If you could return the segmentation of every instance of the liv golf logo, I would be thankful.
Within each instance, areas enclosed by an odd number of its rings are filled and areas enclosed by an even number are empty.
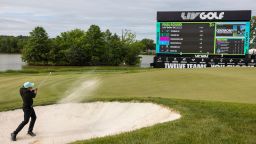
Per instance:
[[[224,12],[219,12],[221,13],[215,12],[182,12],[181,15],[182,19],[185,20],[193,20],[197,18],[198,17],[202,20],[212,20],[214,19],[219,20],[224,18]]]

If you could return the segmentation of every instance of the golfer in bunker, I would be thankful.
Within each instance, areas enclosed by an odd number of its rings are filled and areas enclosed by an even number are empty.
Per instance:
[[[24,119],[13,133],[11,133],[11,139],[12,141],[16,141],[16,137],[17,135],[29,121],[30,117],[31,119],[27,134],[31,136],[36,136],[33,132],[33,128],[36,120],[36,116],[35,112],[33,108],[33,98],[35,98],[37,93],[37,88],[33,89],[34,87],[34,83],[29,82],[25,82],[21,88],[20,89],[20,94],[22,98],[23,102],[23,105]]]

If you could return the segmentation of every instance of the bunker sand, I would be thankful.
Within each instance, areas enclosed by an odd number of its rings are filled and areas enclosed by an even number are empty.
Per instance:
[[[181,118],[180,114],[162,106],[150,103],[136,103],[104,102],[96,102],[92,103],[69,103],[34,107],[37,114],[37,121],[35,125],[34,132],[38,135],[35,137],[31,137],[26,134],[28,128],[27,124],[17,137],[17,142],[10,142],[10,133],[16,128],[23,118],[23,114],[22,110],[18,110],[3,112],[0,113],[0,143],[30,144],[58,144],[69,143],[77,140],[81,140],[104,136],[117,134],[138,129],[156,124],[175,120]]]

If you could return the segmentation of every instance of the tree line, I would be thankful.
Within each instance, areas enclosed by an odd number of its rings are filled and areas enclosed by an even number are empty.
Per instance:
[[[110,30],[102,31],[99,26],[95,25],[91,25],[87,31],[79,29],[75,29],[70,31],[64,32],[54,38],[49,38],[48,34],[43,27],[37,27],[29,33],[29,37],[20,36],[16,37],[12,36],[1,36],[0,39],[0,53],[21,53],[23,61],[27,62],[30,65],[71,65],[75,66],[82,65],[123,65],[121,64],[130,65],[135,65],[139,63],[139,54],[148,50],[148,49],[153,50],[155,49],[155,45],[153,40],[149,39],[144,39],[140,41],[136,40],[136,35],[133,33],[127,30],[120,37],[115,33],[111,33]]]
[[[21,53],[27,42],[29,37],[27,36],[0,36],[0,53]],[[147,50],[155,50],[155,45],[153,40],[149,39],[144,39],[140,41],[139,42],[141,47],[140,49],[141,53],[147,53]],[[253,16],[251,20],[251,31],[250,35],[251,41],[250,39],[251,44],[250,46],[251,48],[255,48],[256,38],[255,39],[256,27],[256,16]],[[62,33],[61,35],[56,38],[50,39],[49,37],[48,39],[50,42],[51,47],[60,43],[59,41],[58,43],[55,41],[61,40],[59,39],[69,36],[67,35],[71,35],[76,31],[80,31],[83,33],[88,33],[82,30],[77,29],[72,31]],[[124,37],[126,36],[126,38],[129,37],[135,36],[135,35],[127,31],[123,34],[126,35],[124,36],[119,37],[118,35],[110,33],[112,35],[112,39],[114,37],[118,37],[119,41],[123,42],[122,43],[122,45],[120,48],[123,46],[127,46],[127,43],[125,43],[125,39]],[[55,56],[54,55],[52,59],[55,59],[55,61],[60,57],[60,54],[59,54]],[[133,42],[137,42],[136,43],[132,45],[138,45],[138,41],[137,41],[133,39]],[[102,32],[103,37],[104,36],[108,33],[105,32]],[[54,64],[55,63],[57,64],[62,62],[51,62]],[[62,55],[64,53],[62,49]],[[35,63],[33,62],[31,61],[31,63]],[[66,63],[64,61],[63,64]],[[108,32],[110,32],[109,29]],[[53,53],[52,51],[51,54]]]
[[[250,33],[251,31],[250,36],[250,48],[256,48],[256,16],[253,16],[251,20],[251,26]]]
[[[22,49],[24,46],[28,38],[27,36],[0,36],[0,53],[21,53]]]
[[[126,31],[121,37],[114,33],[114,34],[107,30],[102,32],[99,26],[95,25],[91,25],[87,31],[76,29],[62,33],[58,36],[54,38],[50,39],[47,33],[43,27],[37,27],[31,32],[27,41],[22,51],[22,59],[26,62],[31,65],[71,65],[75,66],[82,65],[119,65],[123,64],[130,65],[135,65],[139,63],[139,55],[141,51],[147,47],[148,42],[152,42],[154,40],[145,39],[142,41],[136,41],[136,34]],[[151,44],[154,45],[154,42]]]

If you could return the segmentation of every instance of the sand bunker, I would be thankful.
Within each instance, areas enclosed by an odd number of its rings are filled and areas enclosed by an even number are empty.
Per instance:
[[[72,142],[78,140],[89,139],[95,137],[99,137],[116,134],[154,125],[155,124],[179,119],[181,115],[167,108],[151,103],[131,103],[109,102],[104,103],[102,102],[96,102],[92,103],[77,103],[59,104],[47,106],[39,106],[34,108],[37,114],[37,120],[34,131],[38,135],[33,138],[25,134],[28,128],[28,125],[21,131],[17,137],[17,142],[10,142],[10,133],[16,128],[23,118],[23,114],[22,110],[17,110],[0,113],[0,143],[3,144],[11,143],[20,144],[60,144]]]

